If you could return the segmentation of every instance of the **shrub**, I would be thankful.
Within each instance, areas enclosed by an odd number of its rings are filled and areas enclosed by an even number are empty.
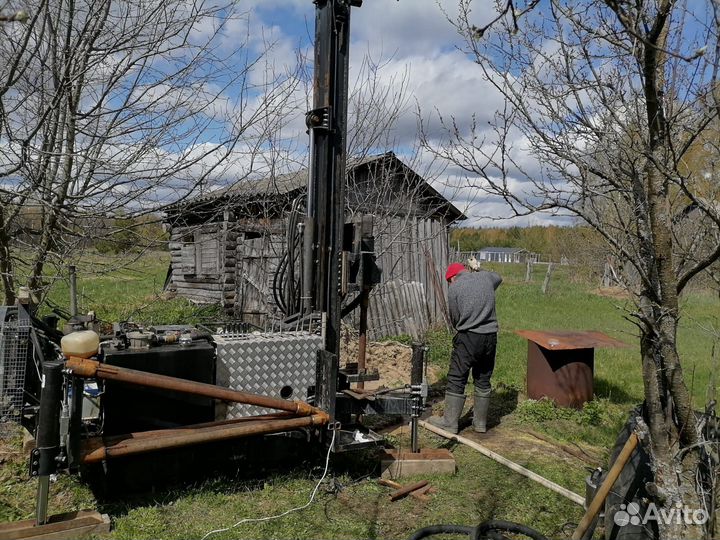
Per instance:
[[[608,402],[604,399],[598,399],[586,403],[582,409],[577,409],[565,407],[559,407],[550,399],[544,398],[540,400],[525,400],[518,405],[516,413],[519,420],[529,423],[540,423],[558,420],[566,420],[574,422],[584,426],[599,426],[608,420]]]

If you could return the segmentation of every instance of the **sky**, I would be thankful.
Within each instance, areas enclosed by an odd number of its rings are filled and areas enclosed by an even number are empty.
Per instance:
[[[468,185],[463,172],[437,163],[430,165],[429,155],[412,153],[418,142],[418,115],[426,122],[431,140],[440,143],[442,132],[438,127],[438,114],[466,123],[474,114],[481,125],[502,105],[502,99],[483,78],[481,71],[472,59],[461,50],[461,38],[448,20],[457,15],[457,0],[365,0],[361,8],[352,8],[350,79],[355,82],[367,57],[380,66],[377,73],[380,84],[398,88],[402,80],[406,86],[402,110],[393,124],[390,135],[393,148],[401,157],[413,155],[412,160],[428,176],[435,187],[455,203],[469,218],[463,225],[476,226],[500,226],[542,224],[567,224],[569,220],[545,215],[538,215],[504,220],[511,214],[504,203],[490,199]],[[264,38],[255,42],[259,46],[271,39],[275,45],[270,53],[274,66],[292,69],[296,64],[298,49],[311,56],[314,31],[315,6],[311,0],[254,0],[240,4],[241,9],[247,9],[252,32]],[[492,0],[476,0],[472,23],[482,24],[495,12]],[[299,118],[285,129],[286,137],[303,137],[304,128]]]

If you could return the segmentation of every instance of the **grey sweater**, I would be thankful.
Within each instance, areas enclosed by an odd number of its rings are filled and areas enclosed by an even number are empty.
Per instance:
[[[471,272],[465,271],[458,275],[454,282],[450,284],[448,293],[449,303],[449,310],[452,324],[457,331],[468,331],[481,334],[497,333],[498,329],[495,307],[495,291],[502,282],[502,278],[497,273],[489,271]]]

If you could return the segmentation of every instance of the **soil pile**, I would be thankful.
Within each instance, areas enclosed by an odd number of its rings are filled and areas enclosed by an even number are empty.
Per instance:
[[[369,342],[366,351],[366,367],[368,371],[378,370],[380,377],[379,381],[369,381],[365,383],[365,389],[392,388],[410,384],[412,353],[412,347],[396,341],[383,341],[381,342]],[[341,341],[340,350],[340,362],[343,366],[349,363],[357,362],[358,352],[358,337],[346,331]],[[438,378],[434,366],[429,366],[428,371],[429,384],[435,382]]]

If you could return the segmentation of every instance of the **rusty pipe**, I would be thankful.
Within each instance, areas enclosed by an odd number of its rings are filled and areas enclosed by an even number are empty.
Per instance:
[[[362,377],[366,372],[366,359],[367,337],[368,324],[367,319],[369,304],[369,290],[363,289],[360,294],[362,295],[360,309],[359,333],[358,352],[357,363],[358,367],[357,371]],[[357,389],[364,390],[364,381],[360,380],[357,384]]]
[[[71,357],[66,360],[66,368],[73,372],[76,376],[118,381],[143,386],[180,392],[212,398],[224,401],[246,404],[290,412],[301,416],[318,415],[328,415],[323,411],[303,401],[292,401],[243,392],[210,384],[156,374],[105,364],[92,360]]]
[[[170,435],[182,435],[196,431],[198,429],[205,429],[208,431],[213,431],[227,426],[247,424],[259,421],[278,420],[297,418],[305,418],[288,412],[281,412],[273,414],[253,416],[234,419],[202,423],[142,432],[136,432],[129,434],[115,435],[102,438],[105,445],[122,441],[130,438],[134,439],[153,438],[159,434],[163,436]]]
[[[108,444],[100,437],[91,438],[83,442],[81,450],[81,461],[86,464],[99,462],[108,459],[150,452],[158,450],[181,447],[210,442],[220,441],[254,435],[277,433],[300,428],[323,425],[329,421],[327,415],[315,414],[297,418],[252,421],[198,428],[186,428],[186,433],[179,434],[176,429],[169,433],[165,433],[161,430],[156,431],[130,434],[109,439]]]

